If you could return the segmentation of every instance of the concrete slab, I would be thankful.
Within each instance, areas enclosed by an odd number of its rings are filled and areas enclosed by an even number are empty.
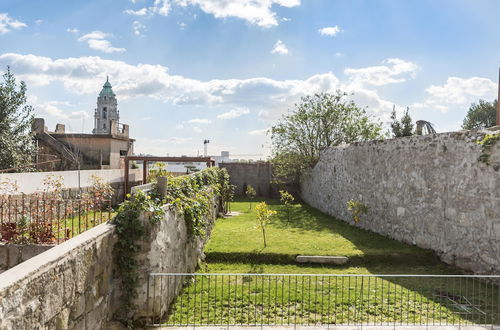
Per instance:
[[[296,257],[296,261],[300,263],[307,263],[326,264],[343,265],[347,263],[349,260],[349,258],[344,256],[300,256],[300,255]]]

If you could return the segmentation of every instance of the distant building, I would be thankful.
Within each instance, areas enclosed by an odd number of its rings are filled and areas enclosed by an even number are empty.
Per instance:
[[[83,169],[114,169],[123,167],[120,157],[128,156],[133,154],[133,146],[134,140],[129,137],[129,125],[119,124],[119,114],[116,97],[108,78],[97,99],[97,107],[94,113],[94,125],[93,134],[66,133],[64,124],[57,124],[55,131],[49,131],[45,125],[44,119],[36,117],[33,128],[38,146],[37,163],[37,169],[44,171],[49,171]]]

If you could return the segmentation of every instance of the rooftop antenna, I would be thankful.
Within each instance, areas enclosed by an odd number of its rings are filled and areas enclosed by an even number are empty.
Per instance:
[[[206,139],[203,141],[204,145],[204,157],[207,157],[207,153],[208,143],[211,142],[207,139]]]

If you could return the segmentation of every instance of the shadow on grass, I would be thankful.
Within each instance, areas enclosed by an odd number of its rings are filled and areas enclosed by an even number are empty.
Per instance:
[[[321,264],[320,267],[345,268],[359,266],[367,267],[381,264],[388,265],[395,265],[399,266],[403,265],[412,266],[429,266],[441,264],[440,260],[432,253],[429,253],[417,255],[408,253],[381,254],[377,254],[358,256],[353,256],[349,257],[349,261],[346,265],[341,267],[334,265],[327,265]],[[237,263],[266,264],[291,265],[297,265],[296,259],[296,255],[275,253],[243,252],[212,252],[206,252],[206,262],[211,263]],[[314,266],[318,264],[303,264],[301,265]]]

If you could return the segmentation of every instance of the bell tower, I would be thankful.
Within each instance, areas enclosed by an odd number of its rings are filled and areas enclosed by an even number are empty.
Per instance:
[[[116,96],[109,81],[108,77],[97,99],[97,107],[94,116],[95,118],[93,134],[111,134],[117,132],[111,132],[112,125],[111,122],[113,121],[117,123],[119,122],[119,113],[117,107],[117,103]],[[112,126],[117,127],[117,124]]]

